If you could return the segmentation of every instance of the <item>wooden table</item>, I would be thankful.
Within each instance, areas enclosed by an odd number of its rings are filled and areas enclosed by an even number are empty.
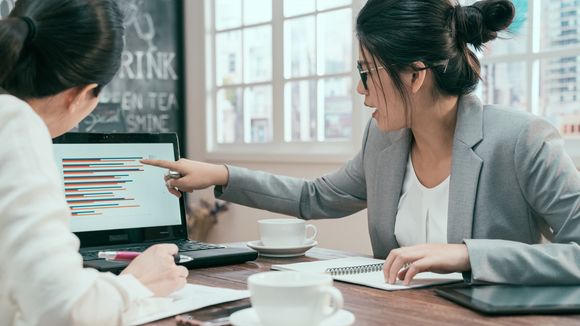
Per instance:
[[[436,295],[433,289],[421,289],[390,292],[342,282],[334,282],[334,286],[342,292],[344,299],[344,309],[354,313],[356,320],[355,325],[467,325],[471,326],[476,325],[580,325],[580,313],[576,315],[535,315],[504,317],[490,317],[482,315],[448,301]],[[248,276],[260,272],[269,271],[272,264],[280,264],[346,257],[354,255],[346,252],[317,248],[313,248],[307,252],[306,256],[295,258],[271,258],[259,257],[256,261],[243,264],[191,270],[188,279],[190,283],[236,289],[247,289],[246,281]],[[174,318],[168,318],[148,325],[175,325]],[[221,307],[239,306],[239,302],[220,305]],[[203,309],[190,314],[203,313]],[[249,299],[243,300],[249,303]]]

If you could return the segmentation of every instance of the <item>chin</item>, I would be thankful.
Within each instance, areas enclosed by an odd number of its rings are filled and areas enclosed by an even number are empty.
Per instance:
[[[51,130],[50,134],[53,139],[58,137],[66,133],[66,131],[62,131],[52,132]]]

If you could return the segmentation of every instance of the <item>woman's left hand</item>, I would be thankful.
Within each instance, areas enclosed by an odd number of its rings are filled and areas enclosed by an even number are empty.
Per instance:
[[[383,269],[385,281],[393,285],[398,277],[407,286],[417,273],[429,271],[439,273],[445,273],[469,271],[470,267],[468,251],[466,245],[462,244],[424,244],[408,247],[398,248],[391,251],[387,258]]]

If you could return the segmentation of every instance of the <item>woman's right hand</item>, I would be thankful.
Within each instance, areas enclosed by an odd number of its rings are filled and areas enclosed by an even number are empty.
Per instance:
[[[182,192],[192,192],[193,190],[202,189],[215,185],[227,185],[229,177],[228,169],[223,165],[219,165],[183,159],[177,161],[157,160],[144,159],[140,161],[144,164],[168,169],[172,171],[176,171],[181,174],[181,178],[173,179],[166,176],[165,179],[168,189],[173,195],[180,197]]]
[[[178,249],[176,245],[172,244],[158,244],[150,247],[130,263],[120,274],[131,274],[150,290],[157,296],[165,296],[183,287],[186,283],[186,279],[188,275],[188,269],[182,266],[175,265],[174,255],[178,253]]]

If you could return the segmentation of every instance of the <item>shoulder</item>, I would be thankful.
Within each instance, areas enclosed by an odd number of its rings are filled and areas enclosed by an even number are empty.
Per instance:
[[[521,128],[526,128],[531,125],[538,125],[553,126],[543,118],[525,111],[519,110],[511,107],[499,105],[484,105],[483,109],[484,123],[485,127],[490,128],[505,127],[510,130],[514,129],[517,130],[521,130]]]
[[[47,128],[43,121],[33,110],[27,103],[11,95],[0,95],[0,133],[4,134],[7,133],[12,133],[16,131],[23,132],[27,130],[31,130],[35,132],[42,131],[47,132]],[[3,135],[7,137],[10,135]]]
[[[3,94],[5,95],[0,95],[0,108],[1,108],[0,112],[3,116],[7,114],[17,114],[21,113],[20,110],[26,111],[26,109],[31,109],[29,105],[25,102],[16,97],[9,95]]]
[[[478,146],[476,150],[479,154],[497,163],[507,160],[516,166],[516,170],[529,169],[531,164],[543,164],[549,161],[567,161],[569,158],[564,148],[564,142],[558,130],[548,121],[538,116],[512,108],[494,105],[484,107],[483,141]]]
[[[490,140],[496,138],[499,140],[506,141],[512,140],[516,142],[523,141],[527,143],[541,141],[546,138],[559,138],[559,133],[553,125],[543,118],[530,113],[515,109],[510,107],[498,105],[485,105],[483,108],[483,127],[484,139]]]
[[[17,98],[10,95],[0,95],[0,139],[2,139],[0,147],[0,155],[8,157],[13,162],[21,162],[18,164],[40,164],[37,162],[43,162],[46,167],[46,159],[52,158],[52,143],[49,131],[45,123],[40,117],[26,102],[22,101]]]

